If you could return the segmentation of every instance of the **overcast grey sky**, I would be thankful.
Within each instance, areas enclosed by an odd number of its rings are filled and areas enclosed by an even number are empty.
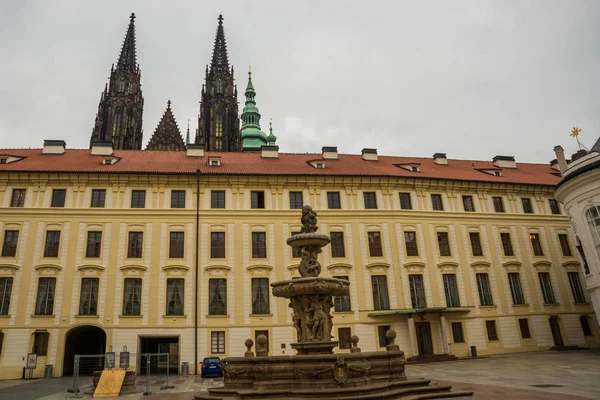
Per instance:
[[[323,145],[337,145],[340,152],[358,154],[363,147],[377,147],[379,154],[429,157],[435,152],[446,152],[450,158],[490,159],[495,155],[514,155],[519,162],[547,162],[554,157],[552,147],[561,143],[569,155],[576,147],[569,133],[573,125],[582,128],[581,141],[590,148],[600,133],[600,0],[430,1],[235,1],[40,1],[0,1],[0,148],[42,147],[43,139],[65,139],[69,148],[87,148],[101,92],[119,54],[131,11],[136,13],[137,50],[145,101],[143,129],[145,144],[154,132],[169,99],[184,136],[188,117],[194,137],[205,66],[210,61],[219,12],[223,14],[230,61],[235,67],[242,110],[248,62],[251,66],[264,131],[272,117],[275,134],[282,152],[319,152]]]

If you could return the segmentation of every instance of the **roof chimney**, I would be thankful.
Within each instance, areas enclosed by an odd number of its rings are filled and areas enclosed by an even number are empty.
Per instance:
[[[112,155],[113,153],[113,143],[110,141],[107,141],[103,142],[95,142],[91,143],[91,155],[99,155],[103,156]]]
[[[556,159],[552,159],[549,164],[552,169],[556,171],[560,172],[559,166],[558,164],[558,160]]]
[[[278,152],[279,146],[275,145],[264,145],[262,146],[261,147],[261,158],[278,158]]]
[[[446,155],[446,153],[435,153],[433,156],[433,160],[435,164],[440,165],[448,165],[448,161]]]
[[[187,157],[203,157],[204,155],[204,145],[198,144],[191,144],[191,143],[186,145],[187,153]]]
[[[562,174],[567,168],[567,163],[562,146],[559,145],[554,147],[554,151],[556,155],[556,158],[558,162],[558,169]]]
[[[502,156],[498,155],[493,158],[493,165],[499,168],[514,169],[516,169],[517,168],[514,156]]]
[[[377,161],[378,159],[377,153],[377,149],[371,148],[363,148],[361,154],[362,152],[362,159],[366,161]]]
[[[337,147],[333,146],[325,146],[323,147],[322,148],[322,155],[323,159],[338,159]]]
[[[44,144],[42,152],[42,154],[56,154],[60,155],[65,153],[66,143],[64,140],[44,140]]]

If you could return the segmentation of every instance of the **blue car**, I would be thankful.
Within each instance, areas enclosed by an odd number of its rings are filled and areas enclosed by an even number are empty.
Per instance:
[[[223,370],[221,365],[221,361],[219,357],[207,357],[203,359],[201,371],[201,377],[204,378],[209,375],[214,375],[223,376]]]

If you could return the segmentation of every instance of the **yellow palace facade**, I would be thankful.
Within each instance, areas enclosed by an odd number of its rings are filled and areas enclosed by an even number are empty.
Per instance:
[[[182,152],[112,150],[110,143],[94,143],[89,150],[67,149],[63,141],[46,141],[43,150],[0,149],[0,379],[20,378],[29,352],[39,355],[34,376],[42,376],[45,365],[54,365],[54,376],[73,373],[73,354],[93,354],[128,347],[134,369],[141,353],[169,351],[178,365],[186,361],[197,366],[204,356],[242,356],[245,340],[266,333],[270,355],[290,354],[295,335],[287,303],[270,295],[270,283],[298,276],[299,257],[284,242],[300,229],[300,207],[309,203],[318,213],[319,232],[330,235],[333,241],[320,256],[324,276],[346,277],[350,282],[350,297],[335,298],[334,334],[340,342],[339,352],[349,351],[349,336],[358,334],[363,352],[385,347],[385,330],[396,329],[397,342],[410,358],[438,355],[470,356],[473,345],[479,355],[544,350],[555,346],[598,346],[600,335],[581,277],[581,266],[566,215],[552,196],[560,177],[554,166],[516,163],[512,157],[497,157],[492,161],[453,160],[438,152],[433,158],[379,157],[374,149],[364,149],[361,155],[338,155],[336,147],[324,147],[320,154],[284,154],[274,145],[252,153],[205,153],[201,145],[190,145]]]

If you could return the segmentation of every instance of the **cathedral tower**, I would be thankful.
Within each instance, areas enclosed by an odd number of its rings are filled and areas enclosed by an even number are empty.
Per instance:
[[[113,149],[140,150],[142,145],[142,118],[144,102],[140,85],[141,74],[136,58],[135,28],[134,24],[135,14],[131,13],[130,22],[116,67],[111,66],[110,80],[102,93],[90,142],[113,142]]]
[[[213,151],[237,152],[242,150],[240,134],[237,95],[237,88],[234,83],[234,69],[229,67],[228,57],[223,25],[223,17],[219,14],[217,30],[211,63],[206,69],[205,83],[202,88],[200,110],[196,135],[195,143],[204,145],[206,151]]]

